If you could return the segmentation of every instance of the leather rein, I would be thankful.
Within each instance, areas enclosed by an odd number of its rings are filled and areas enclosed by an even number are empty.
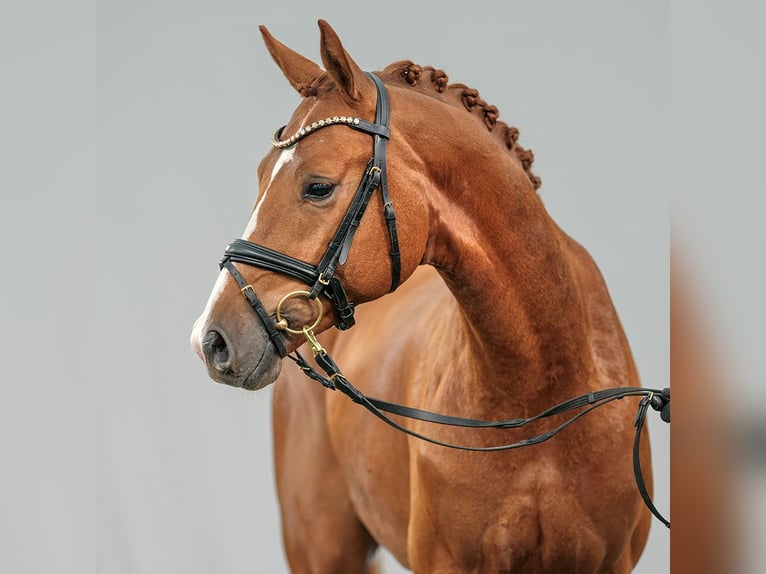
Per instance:
[[[390,426],[408,435],[433,444],[460,450],[487,452],[504,451],[545,442],[588,413],[614,400],[632,396],[642,396],[634,423],[636,430],[633,451],[634,476],[642,499],[653,514],[670,529],[670,523],[654,506],[643,479],[640,463],[640,438],[649,406],[659,411],[663,421],[670,423],[670,389],[649,389],[641,387],[618,387],[593,391],[558,404],[532,417],[490,421],[449,416],[389,402],[367,396],[353,386],[316,338],[313,331],[322,319],[322,306],[317,297],[324,294],[333,305],[337,316],[336,328],[344,331],[354,325],[354,303],[349,301],[340,279],[335,274],[337,267],[345,263],[356,231],[375,190],[380,188],[384,214],[390,238],[392,270],[391,292],[396,289],[400,281],[400,256],[395,211],[389,195],[386,173],[386,152],[390,131],[389,127],[390,109],[387,92],[381,80],[374,74],[366,73],[376,86],[377,100],[374,123],[355,117],[337,116],[315,122],[285,139],[281,139],[284,126],[274,133],[271,144],[278,149],[288,148],[315,131],[333,125],[343,125],[373,136],[373,154],[353,198],[323,257],[316,266],[244,239],[236,239],[227,246],[219,266],[228,270],[262,323],[278,354],[294,361],[305,375],[332,390],[338,390]],[[576,410],[580,410],[558,426],[547,432],[510,444],[486,447],[476,447],[443,442],[412,430],[393,420],[389,414],[435,424],[480,429],[516,429],[538,420]],[[310,291],[294,291],[284,296],[277,305],[275,321],[267,312],[252,287],[234,266],[234,262],[259,267],[297,279],[310,287]],[[281,315],[281,308],[289,298],[304,297],[317,305],[317,317],[313,324],[293,330]],[[288,356],[283,337],[285,333],[304,335],[323,374],[314,369],[297,350]]]

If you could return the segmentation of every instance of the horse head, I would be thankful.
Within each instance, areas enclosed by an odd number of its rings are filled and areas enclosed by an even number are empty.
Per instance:
[[[260,191],[241,240],[228,248],[225,262],[204,311],[195,323],[190,342],[214,380],[249,389],[261,388],[273,382],[280,372],[281,358],[305,342],[302,326],[317,322],[312,331],[317,334],[333,326],[348,327],[354,320],[338,315],[353,313],[353,305],[381,297],[410,275],[423,259],[428,237],[428,205],[421,191],[428,183],[411,149],[394,137],[381,159],[378,142],[397,130],[398,123],[407,121],[407,114],[396,110],[387,127],[378,122],[382,98],[388,99],[387,88],[375,86],[379,80],[363,72],[346,51],[332,28],[320,19],[322,68],[276,40],[265,27],[260,27],[264,41],[275,62],[303,99],[284,128],[274,133],[273,146],[260,163],[258,173]],[[276,271],[263,260],[292,261],[310,275],[312,266],[316,274],[308,279]],[[242,264],[244,255],[261,253],[260,266]],[[248,308],[248,303],[262,305],[261,321]],[[369,200],[369,209],[362,208],[357,221],[348,214]],[[369,197],[359,200],[361,187],[367,185]],[[333,240],[337,243],[335,253],[327,256]],[[393,231],[390,222],[394,204],[396,208]],[[269,324],[272,320],[280,330],[276,335]],[[345,223],[348,230],[339,238],[338,233]],[[400,252],[395,261],[389,254],[395,249]],[[371,167],[371,157],[381,165]],[[380,198],[384,188],[389,197]],[[392,232],[398,239],[393,247]],[[297,291],[303,295],[284,296]]]

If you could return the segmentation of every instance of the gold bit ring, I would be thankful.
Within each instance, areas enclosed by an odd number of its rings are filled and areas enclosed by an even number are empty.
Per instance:
[[[305,330],[313,331],[319,324],[323,317],[323,307],[318,298],[310,299],[310,292],[303,290],[297,290],[289,293],[282,297],[276,308],[276,321],[275,325],[277,329],[281,330],[294,335],[304,334]],[[290,328],[287,319],[282,316],[282,308],[285,302],[290,299],[297,297],[305,297],[308,301],[312,301],[316,304],[317,310],[317,317],[311,325],[304,326],[299,329],[294,329]]]

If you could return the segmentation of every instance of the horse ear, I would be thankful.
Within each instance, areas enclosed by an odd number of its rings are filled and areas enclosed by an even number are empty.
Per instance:
[[[260,30],[267,48],[275,62],[293,87],[304,97],[316,94],[311,85],[323,71],[317,64],[286,46],[274,38],[265,26],[261,25]]]
[[[372,85],[371,81],[345,50],[337,34],[325,20],[320,19],[318,23],[321,33],[321,55],[324,66],[337,85],[343,97],[352,103],[357,102],[362,98],[363,89]]]

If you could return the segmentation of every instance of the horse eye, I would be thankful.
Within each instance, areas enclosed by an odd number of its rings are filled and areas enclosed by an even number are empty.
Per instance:
[[[335,188],[334,184],[323,182],[315,182],[308,185],[304,191],[304,197],[310,199],[326,199],[331,195]]]

